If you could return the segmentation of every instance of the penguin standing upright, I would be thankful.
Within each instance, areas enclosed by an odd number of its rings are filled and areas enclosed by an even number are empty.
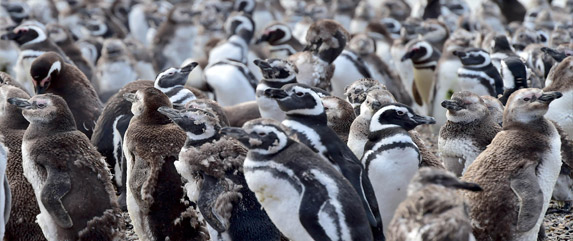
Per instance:
[[[269,44],[270,58],[276,58],[283,59],[287,57],[303,50],[304,46],[292,35],[292,31],[290,27],[283,23],[273,23],[265,27],[262,35],[257,39],[256,43],[261,43],[266,42]]]
[[[458,56],[464,66],[458,69],[458,78],[461,90],[470,91],[478,95],[488,95],[496,97],[499,95],[503,94],[503,81],[499,73],[492,63],[490,56],[485,50],[476,48],[471,48],[464,51],[455,51],[454,55]]]
[[[189,89],[185,88],[185,84],[189,75],[194,68],[198,66],[198,63],[194,62],[180,68],[170,68],[161,73],[157,76],[155,80],[154,87],[160,90],[168,96],[171,102],[175,106],[180,107],[184,107],[188,103],[193,100],[197,99],[194,93]]]
[[[186,132],[187,138],[177,161],[174,164],[178,172],[185,180],[186,193],[190,200],[197,203],[199,209],[208,226],[211,240],[273,240],[278,241],[281,237],[280,233],[263,210],[256,198],[254,193],[248,189],[242,169],[247,150],[236,140],[221,136],[219,132],[221,128],[219,119],[213,114],[205,110],[190,108],[181,111],[167,107],[161,107],[157,110],[165,115]]]
[[[363,165],[366,173],[370,179],[377,198],[378,204],[386,232],[390,222],[398,205],[406,198],[408,185],[421,164],[422,158],[419,149],[410,136],[408,132],[417,126],[423,124],[432,124],[436,121],[431,117],[426,117],[415,114],[411,108],[399,103],[390,103],[382,106],[372,117],[369,128],[368,141],[364,148],[364,154],[361,159]]]
[[[65,63],[62,57],[58,54],[54,52],[48,52],[35,59],[31,66],[30,73],[33,79],[36,94],[51,93],[59,95],[65,99],[74,116],[75,123],[79,131],[83,132],[89,138],[91,138],[95,124],[103,108],[94,88],[84,74],[76,67],[70,64]]]
[[[257,198],[277,228],[288,238],[292,240],[373,240],[364,209],[360,206],[359,197],[348,181],[327,162],[305,145],[290,138],[282,129],[280,123],[266,119],[258,119],[246,123],[242,128],[224,128],[222,133],[237,139],[249,149],[243,167],[248,187],[255,193]]]
[[[536,240],[558,176],[561,168],[561,142],[560,137],[553,123],[543,117],[547,110],[550,103],[562,95],[558,92],[544,92],[539,89],[520,89],[510,96],[504,112],[503,129],[469,167],[461,180],[476,183],[482,187],[484,191],[477,193],[464,193],[470,204],[470,215],[472,219],[473,232],[478,240]]]
[[[109,240],[122,239],[124,224],[118,206],[109,171],[102,157],[91,144],[86,136],[76,128],[73,116],[64,99],[54,94],[35,95],[30,99],[13,97],[8,99],[9,103],[22,109],[22,114],[30,123],[24,134],[22,144],[22,164],[25,176],[32,186],[41,212],[37,217],[37,222],[48,240]]]
[[[177,172],[174,164],[185,141],[185,132],[156,110],[162,106],[173,107],[167,95],[152,87],[139,90],[135,93],[125,93],[124,98],[132,103],[131,111],[134,115],[124,136],[123,149],[127,164],[127,184],[126,188],[127,208],[134,226],[135,233],[143,240],[162,240],[166,239],[179,240],[193,239],[198,240],[205,240],[206,232],[198,218],[198,214],[194,207],[186,200],[181,178]],[[172,143],[166,146],[165,143]]]
[[[256,99],[259,109],[262,118],[267,118],[274,119],[278,121],[281,121],[285,119],[285,115],[279,107],[275,100],[264,95],[265,90],[269,88],[280,88],[287,84],[296,83],[296,76],[298,69],[292,63],[287,60],[275,59],[269,59],[267,60],[255,60],[254,64],[260,68],[263,78],[258,84],[256,90]]]
[[[500,73],[503,80],[504,90],[503,96],[499,97],[502,104],[506,104],[507,100],[512,93],[517,90],[523,88],[528,88],[527,78],[528,76],[527,72],[527,68],[524,62],[519,57],[515,56],[511,56],[501,60],[501,69]]]
[[[96,68],[97,80],[97,89],[101,100],[105,102],[121,88],[130,82],[134,81],[139,78],[135,68],[135,62],[124,43],[119,39],[112,38],[104,40],[100,58],[98,59]]]
[[[439,50],[435,48],[427,41],[419,41],[411,44],[406,53],[401,59],[401,61],[412,60],[414,68],[414,83],[412,89],[414,98],[417,104],[425,107],[426,113],[431,113],[432,109],[432,99],[435,87],[434,72],[441,54]]]
[[[331,85],[332,89],[331,94],[334,96],[341,98],[344,96],[344,90],[347,86],[351,84],[356,80],[366,78],[372,78],[372,75],[365,61],[353,50],[349,49],[344,49],[341,53],[334,61],[333,64],[335,68],[333,75],[331,79]]]

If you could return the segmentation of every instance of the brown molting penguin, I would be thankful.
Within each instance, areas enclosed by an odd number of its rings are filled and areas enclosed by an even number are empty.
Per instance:
[[[100,114],[103,107],[94,88],[84,74],[76,67],[70,64],[64,62],[63,58],[58,54],[54,52],[47,52],[32,62],[30,73],[33,79],[36,94],[52,93],[61,96],[67,103],[74,116],[75,123],[77,124],[77,129],[84,133],[90,139],[96,122]]]
[[[40,214],[40,210],[36,201],[33,188],[24,176],[22,165],[22,140],[25,131],[28,126],[28,121],[23,117],[20,109],[8,103],[7,99],[13,97],[29,99],[29,95],[22,90],[13,86],[2,84],[0,87],[0,117],[0,132],[2,143],[7,152],[7,163],[6,174],[12,195],[12,201],[11,218],[6,225],[6,232],[4,236],[6,240],[39,241],[45,240],[44,236],[40,227],[35,221],[36,215]]]
[[[177,173],[174,162],[178,160],[179,153],[184,145],[186,138],[185,132],[156,110],[160,107],[165,106],[172,108],[169,97],[159,90],[152,87],[147,88],[138,90],[135,94],[131,93],[124,94],[124,98],[132,103],[131,111],[134,115],[124,136],[123,150],[127,163],[127,183],[126,187],[127,207],[134,226],[135,232],[141,240],[207,240],[207,233],[202,224],[198,219],[198,214],[193,205],[186,201],[181,176]]]
[[[351,125],[356,117],[356,116],[352,107],[348,102],[340,98],[333,96],[326,96],[321,98],[326,114],[328,119],[327,124],[330,128],[334,130],[344,143],[347,143]]]
[[[91,144],[86,136],[77,130],[72,114],[64,99],[56,95],[49,94],[35,96],[30,99],[11,97],[8,102],[23,110],[22,114],[30,123],[23,136],[22,149],[22,163],[25,177],[32,185],[41,212],[37,217],[37,221],[48,240],[109,240],[122,239],[124,225],[118,206],[109,171],[102,157]]]

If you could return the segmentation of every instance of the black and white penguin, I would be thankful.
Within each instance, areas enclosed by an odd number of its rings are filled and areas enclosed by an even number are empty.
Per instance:
[[[491,239],[496,240],[536,240],[556,182],[561,168],[561,142],[560,137],[553,123],[543,117],[547,110],[550,103],[562,95],[558,92],[543,92],[542,90],[529,88],[517,90],[509,98],[504,112],[503,129],[469,167],[463,177],[463,181],[476,183],[483,188],[482,192],[474,193],[464,192],[470,204],[470,215],[472,219],[473,232],[477,240]]]
[[[22,167],[22,139],[25,131],[28,126],[28,122],[22,115],[21,110],[14,106],[8,103],[8,99],[14,97],[28,99],[29,95],[21,89],[7,84],[0,84],[0,107],[2,110],[0,113],[0,125],[1,147],[5,152],[6,156],[1,158],[6,158],[5,175],[7,182],[2,184],[9,185],[7,190],[5,185],[2,190],[3,198],[8,194],[11,194],[11,202],[7,203],[5,199],[1,200],[2,206],[0,207],[3,211],[0,216],[3,219],[1,225],[3,230],[1,236],[7,240],[32,240],[39,241],[44,239],[41,229],[35,221],[36,215],[40,214],[40,210],[34,196],[34,191],[29,182],[25,179]],[[6,204],[11,204],[10,210],[5,210]],[[13,218],[7,218],[4,214],[8,214]]]
[[[438,169],[424,167],[419,169],[418,173],[414,176],[408,188],[408,196],[398,207],[394,217],[390,224],[388,234],[389,240],[404,241],[415,239],[422,240],[475,240],[472,230],[471,222],[468,211],[469,206],[457,190],[482,191],[478,184],[459,181],[454,175],[446,171]]]
[[[206,233],[202,224],[198,219],[198,211],[186,200],[182,181],[173,163],[178,160],[179,153],[185,142],[186,136],[185,132],[156,110],[160,107],[165,106],[172,107],[169,97],[159,90],[152,87],[139,90],[135,93],[125,93],[124,98],[132,103],[131,110],[134,115],[124,136],[123,149],[127,164],[127,183],[126,187],[127,207],[136,233],[142,240],[159,240],[170,239],[174,240],[195,239],[205,239]],[[164,143],[171,143],[169,146]]]
[[[225,31],[229,36],[227,40],[223,41],[209,52],[208,64],[211,65],[224,60],[232,60],[240,62],[244,64],[248,64],[248,55],[249,45],[254,34],[255,26],[253,20],[249,15],[242,13],[236,13],[225,22]]]
[[[211,240],[273,240],[278,241],[281,237],[280,233],[271,221],[257,200],[254,193],[248,189],[242,169],[247,150],[237,140],[221,136],[219,132],[221,128],[219,119],[213,114],[208,111],[190,108],[181,111],[168,107],[161,107],[157,110],[165,115],[186,132],[187,138],[177,160],[174,164],[178,172],[185,180],[186,194],[191,201],[196,202],[203,217],[207,222]]]
[[[222,60],[220,61],[208,66],[204,71],[204,80],[213,92],[217,101],[223,106],[229,106],[249,101],[254,101],[256,98],[255,91],[257,83],[256,77],[252,73],[247,65],[241,62],[232,60]]]
[[[479,95],[488,95],[496,97],[499,95],[503,94],[503,81],[498,71],[492,63],[491,59],[488,53],[482,49],[475,48],[471,48],[464,51],[455,51],[454,55],[458,56],[464,66],[458,69],[458,78],[460,87],[462,91],[469,91]]]
[[[135,68],[135,61],[122,40],[115,38],[109,38],[104,40],[100,58],[98,59],[96,67],[97,81],[95,85],[101,100],[105,102],[120,89],[128,83],[137,80],[139,76]]]
[[[431,113],[433,92],[435,87],[434,72],[441,54],[439,50],[435,48],[427,41],[417,41],[410,44],[408,50],[401,59],[401,61],[411,60],[413,63],[414,81],[412,89],[414,99],[418,105],[423,106],[427,113]]]
[[[372,78],[372,75],[366,63],[354,50],[350,49],[344,49],[341,53],[333,62],[334,67],[334,72],[330,82],[331,82],[331,94],[336,97],[343,98],[346,86],[350,85],[355,81],[359,79],[368,78]]]
[[[270,58],[274,58],[283,59],[298,52],[300,52],[305,48],[297,39],[293,37],[291,28],[287,25],[283,23],[277,22],[269,25],[265,27],[261,36],[257,39],[256,43],[261,43],[265,42],[269,44]]]
[[[501,73],[502,69],[501,62],[502,60],[513,56],[517,56],[514,49],[509,42],[509,38],[505,35],[496,35],[491,42],[491,47],[490,56],[492,64],[496,67],[497,71]]]
[[[525,64],[520,57],[515,56],[511,56],[501,60],[501,69],[500,73],[503,80],[504,86],[504,93],[500,98],[501,104],[506,104],[507,100],[512,93],[519,89],[524,88],[528,88],[528,70]]]
[[[358,159],[346,145],[327,124],[327,117],[319,95],[310,87],[305,84],[288,84],[279,89],[270,88],[265,91],[265,95],[276,100],[281,110],[285,112],[287,118],[281,123],[290,128],[291,135],[308,146],[327,160],[348,179],[361,198],[363,207],[368,217],[371,228],[376,240],[383,239],[382,226],[382,221],[380,218],[375,196],[369,179],[365,174],[363,167]]]
[[[197,99],[194,93],[189,89],[185,88],[185,84],[189,75],[194,68],[198,66],[198,63],[194,62],[180,68],[170,68],[160,73],[156,78],[154,83],[154,87],[160,90],[166,94],[169,98],[171,102],[174,106],[180,107],[184,106],[191,101]]]
[[[435,120],[431,117],[417,115],[410,107],[399,103],[390,103],[382,105],[380,109],[373,114],[369,127],[368,140],[364,147],[364,154],[361,158],[362,163],[375,192],[386,234],[387,234],[387,229],[397,207],[407,197],[407,187],[410,181],[417,171],[421,164],[422,157],[418,147],[413,140],[408,132],[413,129],[418,125],[435,123]]]
[[[350,183],[325,160],[305,145],[295,141],[288,136],[277,121],[266,119],[258,119],[246,123],[242,128],[223,128],[222,133],[237,139],[250,150],[243,164],[245,178],[249,188],[255,193],[258,200],[275,225],[288,239],[295,240],[373,240],[366,215],[360,203],[360,197],[353,189]]]
[[[447,170],[459,177],[463,174],[480,153],[485,150],[497,133],[501,131],[501,127],[481,97],[468,91],[455,92],[450,100],[445,100],[440,104],[447,110],[446,114],[447,120],[445,124],[440,129],[438,141],[438,151],[443,162]]]
[[[111,176],[105,162],[83,133],[77,130],[72,113],[63,98],[53,94],[35,95],[30,99],[13,97],[8,99],[9,103],[22,109],[22,114],[30,123],[24,134],[22,144],[22,163],[24,175],[32,186],[41,212],[37,217],[37,222],[48,240],[106,240],[123,239],[123,231],[124,225],[117,202],[114,189],[111,183]]]
[[[52,93],[61,96],[67,103],[74,116],[75,122],[79,131],[83,132],[90,139],[96,122],[101,112],[103,107],[94,88],[84,74],[78,68],[71,64],[66,63],[58,53],[52,52],[47,52],[35,59],[31,66],[30,73],[32,77],[36,94]]]
[[[258,84],[256,90],[256,99],[260,114],[262,118],[267,118],[274,119],[278,121],[281,121],[285,119],[285,114],[279,107],[275,100],[264,95],[265,90],[269,88],[280,88],[287,84],[296,83],[296,75],[298,70],[289,60],[275,59],[260,60],[254,60],[254,64],[260,68],[263,78]]]

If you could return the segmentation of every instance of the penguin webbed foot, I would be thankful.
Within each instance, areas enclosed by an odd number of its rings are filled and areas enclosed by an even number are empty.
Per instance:
[[[557,207],[550,207],[546,212],[546,214],[567,214],[572,213],[571,206],[571,201],[556,201]]]

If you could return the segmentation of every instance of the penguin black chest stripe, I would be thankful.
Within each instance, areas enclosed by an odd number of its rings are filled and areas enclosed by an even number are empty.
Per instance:
[[[342,57],[343,57],[349,60],[359,72],[361,74],[365,77],[363,78],[371,78],[371,76],[370,72],[366,66],[365,66],[363,60],[362,62],[361,58],[355,55],[351,52],[344,52],[339,56]]]
[[[276,165],[265,165],[261,163],[261,165],[251,166],[245,166],[244,168],[244,172],[246,173],[250,173],[258,171],[262,171],[271,173],[272,176],[278,179],[284,180],[291,184],[292,187],[296,189],[296,191],[300,194],[304,191],[302,186],[294,179],[292,178],[290,173],[283,170],[285,168],[277,168]]]
[[[481,70],[477,70],[469,69],[464,67],[459,69],[458,73],[458,77],[461,78],[479,81],[481,85],[485,87],[492,96],[495,96],[496,90],[495,92],[494,86],[496,85],[496,81],[494,77],[490,76],[483,71]]]
[[[365,147],[365,150],[370,150],[364,153],[363,162],[366,172],[368,173],[371,162],[376,159],[378,155],[386,151],[394,149],[403,149],[410,148],[416,151],[419,158],[420,154],[417,146],[413,142],[411,138],[407,132],[398,127],[382,130],[371,134],[370,140]]]
[[[301,122],[293,120],[283,120],[283,124],[291,129],[296,135],[299,140],[303,143],[309,144],[309,147],[323,156],[327,153],[327,148],[322,141],[320,136],[316,130]]]

